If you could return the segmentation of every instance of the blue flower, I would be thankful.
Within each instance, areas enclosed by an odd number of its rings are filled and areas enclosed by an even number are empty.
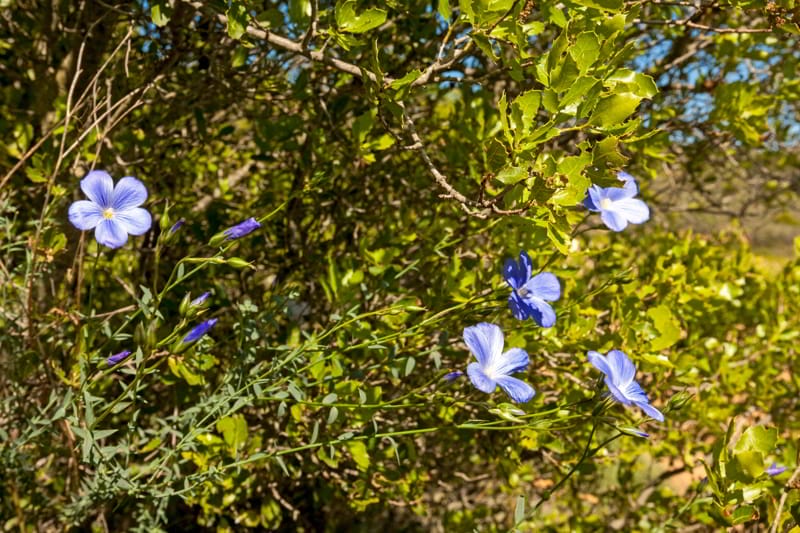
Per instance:
[[[787,467],[777,465],[777,464],[773,462],[770,467],[765,470],[766,473],[770,476],[775,476],[780,474],[786,471]]]
[[[106,362],[109,367],[114,366],[121,362],[128,357],[132,352],[128,350],[126,350],[111,356],[107,358]]]
[[[143,183],[133,177],[123,177],[115,186],[112,178],[106,171],[90,171],[81,181],[80,187],[89,199],[74,202],[69,208],[68,214],[70,222],[81,231],[94,229],[97,242],[112,249],[122,247],[126,242],[129,235],[142,235],[150,229],[152,221],[151,216],[145,209],[138,207],[147,200],[147,191]]]
[[[512,400],[518,403],[525,403],[532,399],[535,393],[534,389],[526,383],[516,378],[511,377],[511,374],[525,370],[529,361],[528,353],[519,348],[511,348],[503,354],[504,338],[503,333],[497,325],[486,323],[480,323],[474,326],[465,328],[463,334],[464,340],[477,361],[469,364],[467,368],[467,373],[471,381],[476,388],[486,393],[493,393],[498,385],[505,391]]]
[[[204,321],[197,325],[186,335],[182,341],[183,344],[188,344],[194,342],[198,340],[202,337],[219,321],[215,318]]]
[[[191,299],[190,305],[193,306],[199,306],[203,304],[207,299],[210,295],[210,291],[206,291],[196,298],[192,300]]]
[[[448,373],[444,375],[442,379],[443,379],[449,382],[452,382],[459,378],[463,375],[463,371],[454,371]]]
[[[227,240],[234,240],[243,237],[261,227],[260,223],[252,217],[224,231],[223,234],[226,236]]]
[[[659,421],[665,421],[662,413],[650,405],[647,395],[635,380],[636,368],[627,356],[620,350],[611,350],[606,357],[595,351],[588,351],[588,361],[605,375],[605,382],[612,397],[617,401],[625,405],[634,405],[640,408],[650,417]]]
[[[184,218],[180,218],[177,222],[175,222],[169,230],[169,235],[173,234],[179,230],[185,223],[185,219]]]
[[[532,262],[526,251],[520,251],[518,263],[511,259],[506,260],[503,271],[505,280],[513,290],[509,298],[509,306],[514,316],[521,321],[531,317],[539,325],[543,327],[552,327],[557,319],[554,310],[547,302],[559,300],[560,296],[560,286],[557,277],[549,272],[543,272],[532,277]]]
[[[620,181],[624,182],[623,188],[615,187],[603,188],[593,184],[589,189],[587,197],[584,201],[584,206],[591,211],[600,212],[603,223],[610,229],[617,232],[622,231],[629,223],[638,224],[648,221],[650,214],[648,206],[641,200],[634,198],[639,193],[635,178],[626,172],[620,172],[616,175]]]

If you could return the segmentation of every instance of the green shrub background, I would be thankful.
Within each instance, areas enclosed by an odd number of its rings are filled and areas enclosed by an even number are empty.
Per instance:
[[[0,132],[0,524],[6,531],[237,531],[249,528],[288,531],[684,531],[739,527],[797,531],[800,511],[797,487],[798,381],[795,359],[800,316],[800,251],[795,242],[800,84],[797,74],[800,7],[793,1],[676,2],[459,0],[393,1],[71,2],[10,0],[0,4]],[[139,178],[147,185],[154,228],[116,251],[104,248],[67,222],[68,205],[81,197],[78,182],[91,168]],[[531,403],[512,407],[502,392],[481,394],[464,378],[448,384],[443,374],[465,368],[471,357],[461,338],[463,328],[483,321],[502,326],[507,346],[527,349],[532,363],[521,377],[538,391]],[[522,250],[562,282],[556,326],[547,330],[512,318],[500,266]],[[618,404],[601,411],[602,377],[586,360],[586,351],[624,350],[638,366],[638,380],[667,419],[662,425]],[[580,205],[591,183],[612,187],[619,169],[635,174],[653,215],[647,223],[613,234]],[[210,237],[252,215],[264,226],[245,238],[211,247]],[[220,318],[207,337],[183,352],[172,343],[201,318]],[[181,316],[181,301],[211,290],[207,308]],[[110,371],[104,359],[126,348],[135,352],[129,362]],[[764,472],[773,462],[789,470],[772,478]]]

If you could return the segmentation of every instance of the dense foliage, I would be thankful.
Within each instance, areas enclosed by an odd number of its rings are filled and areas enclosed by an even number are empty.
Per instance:
[[[800,3],[783,1],[465,0],[355,1],[6,1],[1,4],[0,199],[0,525],[8,531],[337,530],[504,531],[683,531],[737,526],[787,531],[800,524],[798,449],[800,378],[793,369],[800,326],[800,251],[792,246],[800,145]],[[475,358],[463,340],[464,329],[483,322],[502,327],[506,347],[528,351],[528,368],[513,375],[536,389],[532,400],[477,390],[475,374],[459,376]],[[511,290],[504,264],[526,250],[534,271],[556,275],[555,326],[508,306],[532,301],[526,291]],[[624,407],[621,398],[586,355],[616,349],[630,356],[648,400]],[[645,201],[650,213],[625,211],[625,224],[610,216],[624,170],[637,178],[624,183],[626,198]],[[122,192],[106,198],[84,180],[103,170]],[[666,420],[652,420],[640,408],[649,402]]]

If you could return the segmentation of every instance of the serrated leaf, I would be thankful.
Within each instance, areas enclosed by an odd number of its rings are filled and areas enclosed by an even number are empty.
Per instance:
[[[385,10],[377,8],[370,8],[365,10],[360,13],[356,13],[357,4],[355,0],[347,0],[337,5],[336,10],[336,20],[339,30],[350,33],[363,33],[378,27],[386,21],[387,13]]]
[[[568,51],[570,55],[574,60],[581,74],[585,74],[589,68],[595,63],[600,53],[600,43],[596,34],[592,32],[585,32],[578,35],[575,43],[569,47]]]
[[[595,108],[589,120],[589,124],[596,125],[605,128],[621,124],[630,116],[635,112],[642,98],[632,93],[622,93],[612,95],[601,99]]]

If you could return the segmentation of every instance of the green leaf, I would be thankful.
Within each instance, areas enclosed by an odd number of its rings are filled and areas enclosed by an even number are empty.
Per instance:
[[[744,451],[736,453],[729,463],[728,471],[727,471],[729,478],[746,483],[750,482],[762,475],[764,471],[763,455],[759,452],[755,451]]]
[[[151,4],[151,18],[154,24],[159,27],[163,27],[169,22],[172,12],[172,8],[166,0],[153,0]]]
[[[765,455],[772,453],[777,439],[777,428],[767,428],[763,426],[751,426],[745,430],[736,444],[735,449],[736,452],[751,451],[757,451]]]
[[[736,525],[751,521],[757,519],[759,515],[757,510],[752,506],[746,505],[737,508],[731,515],[730,521],[732,525]]]
[[[535,125],[537,113],[541,102],[541,92],[537,90],[530,90],[518,96],[511,104],[511,126],[514,131],[515,135],[518,139],[525,135]]]
[[[385,10],[377,8],[370,8],[357,15],[356,8],[357,4],[355,0],[347,0],[342,3],[338,4],[336,8],[336,20],[338,28],[343,32],[356,33],[363,33],[378,27],[386,21],[387,13]]]
[[[615,89],[631,92],[643,98],[650,98],[658,93],[657,85],[651,76],[625,68],[620,68],[616,72],[606,80],[615,84]]]
[[[361,145],[365,140],[367,135],[372,128],[374,123],[374,119],[376,114],[376,110],[370,110],[356,118],[353,123],[352,129],[356,144]]]
[[[515,525],[520,523],[524,520],[525,516],[525,495],[519,495],[516,503],[514,515],[514,519]]]
[[[288,12],[290,20],[294,23],[300,25],[306,24],[310,18],[312,11],[310,0],[290,0]]]
[[[409,356],[406,361],[405,367],[404,370],[404,376],[409,376],[412,372],[415,366],[416,362],[414,357],[413,356]]]
[[[496,174],[495,178],[504,184],[509,185],[520,182],[528,177],[528,172],[526,168],[518,167],[507,167]]]
[[[247,25],[247,10],[245,6],[238,2],[233,2],[226,12],[228,25],[227,30],[230,37],[237,40],[241,38],[245,33]]]
[[[347,443],[347,447],[357,465],[359,470],[365,471],[369,468],[370,462],[370,458],[366,446],[363,441],[351,441]]]
[[[402,99],[406,96],[412,83],[422,75],[422,71],[418,69],[414,69],[406,74],[402,77],[392,82],[389,87],[397,91],[397,98]]]
[[[589,124],[600,126],[602,128],[608,128],[620,124],[626,120],[630,115],[634,113],[642,98],[632,93],[622,93],[612,95],[601,99],[597,105],[589,120]]]
[[[577,111],[577,105],[588,91],[593,87],[600,84],[599,80],[593,77],[585,76],[581,76],[575,80],[565,94],[561,98],[558,103],[561,111],[574,115]]]
[[[225,417],[216,422],[216,428],[218,432],[222,433],[224,442],[234,450],[246,442],[248,434],[248,427],[243,415],[239,414],[233,416]]]
[[[337,401],[338,397],[339,396],[335,393],[329,393],[322,399],[321,403],[324,405],[328,405]]]
[[[572,0],[573,3],[584,6],[599,9],[604,11],[615,12],[621,11],[624,5],[623,0]]]
[[[452,16],[452,10],[449,3],[449,0],[438,0],[437,7],[438,12],[443,19],[449,24]]]
[[[654,351],[661,351],[673,345],[680,339],[681,333],[680,324],[674,316],[668,306],[662,304],[647,311],[647,315],[652,321],[659,335],[651,341],[651,349]]]
[[[577,38],[575,44],[569,47],[568,51],[570,55],[576,63],[581,74],[585,74],[589,68],[594,64],[598,57],[600,52],[600,45],[599,40],[596,34],[592,32],[583,32]]]

